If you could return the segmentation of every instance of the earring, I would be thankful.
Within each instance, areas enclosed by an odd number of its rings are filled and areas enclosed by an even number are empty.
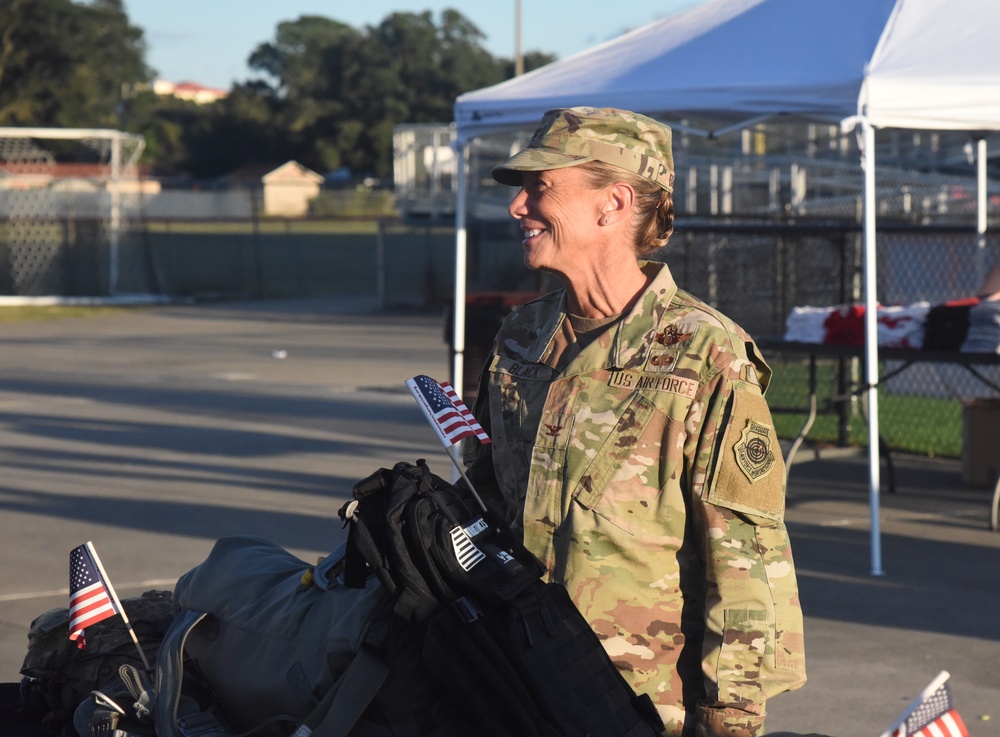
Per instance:
[[[603,219],[603,223],[606,225],[610,223],[610,218],[606,217]]]

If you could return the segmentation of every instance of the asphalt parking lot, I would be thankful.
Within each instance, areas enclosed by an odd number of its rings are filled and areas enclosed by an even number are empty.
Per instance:
[[[163,306],[86,318],[0,325],[0,681],[17,681],[29,623],[38,613],[67,603],[68,550],[91,539],[121,596],[172,586],[177,577],[204,559],[216,538],[235,533],[266,537],[310,560],[340,543],[342,533],[336,513],[356,480],[397,461],[427,458],[436,472],[449,475],[450,463],[403,384],[416,373],[448,378],[448,354],[440,315],[377,313],[365,301],[313,300]],[[789,487],[788,514],[807,625],[808,684],[800,691],[778,697],[769,706],[769,731],[877,736],[941,669],[949,670],[957,707],[974,737],[1000,736],[1000,534],[988,530],[989,489],[964,486],[958,461],[896,457],[897,494],[882,494],[882,576],[871,576],[867,476],[864,456],[799,454]]]

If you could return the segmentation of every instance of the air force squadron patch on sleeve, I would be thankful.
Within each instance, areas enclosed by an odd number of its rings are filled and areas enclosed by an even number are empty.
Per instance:
[[[752,484],[764,478],[774,469],[775,463],[775,433],[773,427],[748,419],[740,438],[734,447],[738,467]]]

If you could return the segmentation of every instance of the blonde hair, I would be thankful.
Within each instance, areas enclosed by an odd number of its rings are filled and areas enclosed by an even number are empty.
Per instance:
[[[599,161],[591,161],[578,166],[587,173],[590,184],[597,188],[607,187],[617,182],[627,183],[636,192],[635,237],[635,250],[638,257],[648,255],[666,245],[673,232],[674,211],[672,194],[643,178],[619,168]]]

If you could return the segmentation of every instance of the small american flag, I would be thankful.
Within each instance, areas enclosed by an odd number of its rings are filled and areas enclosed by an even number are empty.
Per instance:
[[[895,723],[882,737],[970,737],[967,729],[954,707],[950,687],[946,682],[950,676],[947,671],[942,671],[921,694],[900,716]]]
[[[464,438],[475,435],[482,443],[491,443],[490,438],[449,383],[438,381],[426,375],[419,375],[405,382],[418,404],[446,447],[454,445]]]
[[[70,554],[70,609],[69,638],[77,643],[80,648],[85,647],[84,629],[121,612],[113,590],[106,580],[96,552],[90,541],[73,549]]]

